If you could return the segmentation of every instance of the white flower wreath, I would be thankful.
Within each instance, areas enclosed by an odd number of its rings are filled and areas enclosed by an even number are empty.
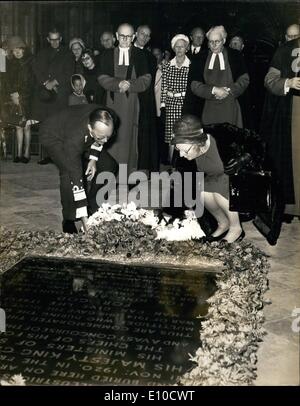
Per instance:
[[[157,235],[156,239],[164,239],[168,241],[180,241],[194,239],[200,239],[206,235],[201,228],[193,211],[189,210],[185,210],[185,218],[181,220],[177,219],[171,224],[169,224],[170,217],[166,216],[160,220],[153,210],[147,210],[140,208],[138,208],[134,202],[130,202],[126,206],[125,202],[122,206],[118,204],[112,206],[106,203],[102,204],[98,211],[88,219],[88,227],[96,227],[103,222],[115,220],[120,221],[128,219],[128,220],[137,221],[149,226],[156,231]]]

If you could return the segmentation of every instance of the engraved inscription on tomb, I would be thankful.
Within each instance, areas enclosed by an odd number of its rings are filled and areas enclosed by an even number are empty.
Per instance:
[[[21,373],[29,385],[151,385],[175,383],[185,372],[194,366],[188,357],[200,346],[199,335],[202,320],[196,316],[205,316],[208,308],[206,300],[215,292],[215,274],[211,272],[131,266],[95,262],[48,259],[27,259],[5,274],[2,281],[1,306],[6,312],[6,332],[0,335],[0,376],[5,378]]]

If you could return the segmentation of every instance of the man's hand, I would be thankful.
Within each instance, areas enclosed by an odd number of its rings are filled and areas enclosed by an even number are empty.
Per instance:
[[[15,93],[10,94],[11,99],[14,104],[19,105],[20,103],[20,97],[18,92],[13,92]]]
[[[56,79],[52,79],[54,80],[50,80],[45,83],[45,85],[46,89],[51,91],[52,90],[56,91],[57,93],[58,89],[58,86],[59,84]]]
[[[87,167],[85,174],[86,176],[87,174],[87,180],[90,181],[91,181],[96,173],[96,161],[94,159],[90,159],[88,164]]]
[[[88,228],[87,223],[88,217],[82,217],[81,220],[83,228],[85,234],[88,234]]]
[[[128,81],[124,80],[122,80],[119,84],[120,93],[124,93],[129,89],[130,85],[130,83]]]
[[[300,90],[300,77],[293,77],[295,78],[288,79],[287,82],[287,86],[294,89],[299,90]]]
[[[228,88],[222,87],[215,87],[214,89],[214,93],[215,97],[217,100],[221,100],[225,98],[229,95],[229,92]]]

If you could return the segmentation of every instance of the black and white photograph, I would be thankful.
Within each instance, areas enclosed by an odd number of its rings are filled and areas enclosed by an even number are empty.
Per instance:
[[[300,387],[300,1],[268,0],[211,1],[193,0],[99,0],[95,1],[0,1],[0,393],[14,387],[54,388],[81,387],[99,388],[103,400],[124,400],[133,403],[145,400],[195,400],[205,387]]]

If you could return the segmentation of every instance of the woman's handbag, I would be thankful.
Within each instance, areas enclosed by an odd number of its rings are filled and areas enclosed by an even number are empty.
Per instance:
[[[261,213],[270,211],[272,207],[272,202],[274,189],[273,189],[271,172],[269,171],[259,170],[261,171],[242,171],[237,174],[229,175],[229,206],[231,211],[236,211],[242,213]]]

